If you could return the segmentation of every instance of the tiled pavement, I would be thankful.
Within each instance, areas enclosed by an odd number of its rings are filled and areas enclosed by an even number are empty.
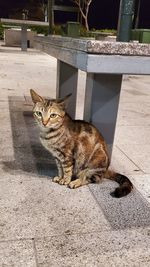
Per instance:
[[[150,267],[150,156],[150,80],[150,76],[134,76],[125,78],[123,82],[112,161],[112,166],[117,170],[128,175],[135,185],[133,192],[129,195],[121,199],[115,199],[110,196],[110,192],[115,188],[116,184],[110,181],[104,181],[99,185],[84,186],[75,191],[51,182],[51,177],[56,171],[55,164],[53,160],[41,145],[38,138],[38,130],[32,116],[31,110],[32,108],[29,96],[29,89],[32,88],[44,95],[55,97],[56,77],[56,60],[48,55],[31,49],[26,53],[22,52],[17,48],[0,47],[0,142],[1,147],[0,160],[0,267],[99,267]],[[77,118],[83,110],[80,104],[81,92],[78,101],[78,109]],[[80,72],[80,87],[85,78],[84,73]]]

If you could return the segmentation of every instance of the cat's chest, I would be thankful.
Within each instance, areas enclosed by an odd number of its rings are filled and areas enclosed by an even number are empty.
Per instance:
[[[55,143],[51,141],[53,140],[47,140],[43,138],[40,137],[40,140],[42,144],[54,157],[58,158],[60,153],[59,151],[61,148],[61,146],[56,143],[54,144]],[[58,148],[59,146],[59,150]]]
[[[40,140],[42,144],[45,148],[49,150],[54,149],[55,145],[53,140],[49,139],[47,140],[46,138],[40,137]]]
[[[49,150],[49,142],[47,140],[42,137],[40,137],[40,140],[42,144],[45,148]]]

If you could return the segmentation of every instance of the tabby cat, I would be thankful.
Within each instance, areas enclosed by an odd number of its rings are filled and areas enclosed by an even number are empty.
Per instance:
[[[40,138],[41,141],[44,146],[55,158],[58,170],[58,176],[54,177],[53,181],[62,185],[68,185],[69,188],[76,188],[91,182],[98,182],[103,178],[107,178],[115,181],[119,183],[119,185],[111,195],[118,198],[126,195],[130,193],[133,186],[129,179],[125,176],[114,172],[108,169],[110,163],[105,142],[102,136],[96,128],[91,124],[84,121],[74,120],[66,113],[66,104],[70,95],[69,95],[62,99],[46,99],[38,95],[32,88],[30,91],[33,103],[34,103],[33,112],[35,118],[39,124],[41,129]]]

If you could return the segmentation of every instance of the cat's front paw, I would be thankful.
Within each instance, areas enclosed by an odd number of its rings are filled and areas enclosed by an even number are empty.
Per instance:
[[[80,187],[82,184],[80,179],[76,179],[76,180],[70,182],[68,185],[69,188],[74,189]]]
[[[63,177],[56,176],[54,177],[53,177],[52,181],[58,183],[59,183],[62,178]]]
[[[88,180],[84,179],[84,180],[79,178],[75,180],[70,182],[68,185],[69,188],[74,189],[84,185],[86,185],[90,182]]]
[[[61,185],[68,185],[70,183],[71,179],[72,178],[65,177],[61,178],[63,177],[55,176],[52,180],[52,181],[60,184]]]
[[[71,179],[72,178],[67,177],[63,177],[59,182],[59,184],[64,185],[68,185],[70,183]]]

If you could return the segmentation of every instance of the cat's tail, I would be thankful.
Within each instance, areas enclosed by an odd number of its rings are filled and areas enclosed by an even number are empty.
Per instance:
[[[114,192],[111,193],[112,196],[118,198],[122,197],[127,195],[132,191],[133,185],[129,179],[125,176],[121,174],[117,173],[115,173],[115,172],[108,169],[105,173],[104,178],[109,179],[115,181],[119,184],[119,187],[116,188]]]

